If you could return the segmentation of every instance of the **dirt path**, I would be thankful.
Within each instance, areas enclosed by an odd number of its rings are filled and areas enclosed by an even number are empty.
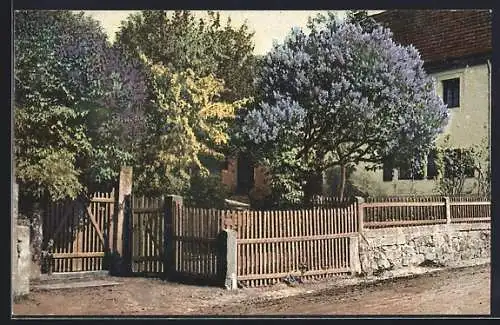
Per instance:
[[[213,308],[206,313],[217,314],[229,314],[238,315],[251,314],[256,315],[260,314],[271,315],[275,314],[300,315],[383,315],[405,314],[407,315],[428,314],[490,314],[490,272],[489,265],[477,267],[447,271],[423,275],[413,278],[391,280],[366,286],[358,286],[326,290],[314,294],[290,297],[271,301]]]
[[[361,284],[356,286],[340,287],[331,283],[311,283],[302,285],[296,288],[290,288],[283,284],[267,288],[247,289],[229,292],[220,288],[175,284],[156,279],[138,278],[117,278],[107,277],[109,281],[121,282],[120,285],[109,287],[80,288],[33,292],[26,298],[14,304],[14,315],[200,315],[261,315],[284,314],[288,315],[365,314],[374,315],[389,314],[488,314],[490,307],[490,265],[485,265],[462,269],[441,271],[412,278],[385,281],[377,284]],[[351,284],[356,279],[344,279]]]

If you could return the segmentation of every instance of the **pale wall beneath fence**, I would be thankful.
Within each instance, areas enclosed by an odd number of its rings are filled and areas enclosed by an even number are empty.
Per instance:
[[[474,224],[453,224],[371,229],[364,229],[359,242],[359,252],[362,271],[368,275],[385,270],[396,269],[407,266],[416,266],[427,260],[446,266],[454,266],[459,265],[461,261],[466,261],[490,257],[490,223],[478,223]]]

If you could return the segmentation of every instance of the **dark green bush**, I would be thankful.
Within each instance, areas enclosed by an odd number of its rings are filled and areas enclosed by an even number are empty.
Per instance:
[[[207,176],[199,175],[194,175],[191,179],[190,186],[184,195],[186,205],[194,207],[205,208],[214,208],[223,209],[225,206],[225,200],[229,197],[230,193],[229,189],[223,184],[219,175],[215,174],[212,174]]]

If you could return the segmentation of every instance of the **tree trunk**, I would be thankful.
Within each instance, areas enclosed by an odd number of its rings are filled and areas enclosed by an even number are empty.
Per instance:
[[[342,201],[344,197],[345,186],[346,182],[346,169],[347,169],[345,164],[341,164],[343,165],[340,165],[340,182],[338,190],[338,194],[340,199],[340,201]]]

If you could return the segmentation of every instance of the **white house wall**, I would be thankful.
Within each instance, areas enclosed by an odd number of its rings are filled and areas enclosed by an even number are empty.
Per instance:
[[[483,138],[489,136],[489,97],[489,87],[488,64],[473,66],[432,74],[436,81],[436,91],[441,97],[443,92],[441,80],[460,77],[460,107],[450,109],[450,120],[443,134],[438,137],[437,141],[439,145],[449,133],[451,146],[457,148],[480,144]],[[361,188],[365,188],[376,195],[419,194],[432,194],[436,182],[432,180],[397,180],[384,183],[382,170],[366,172],[360,165],[351,177],[352,182]],[[472,186],[470,180],[466,186]]]

